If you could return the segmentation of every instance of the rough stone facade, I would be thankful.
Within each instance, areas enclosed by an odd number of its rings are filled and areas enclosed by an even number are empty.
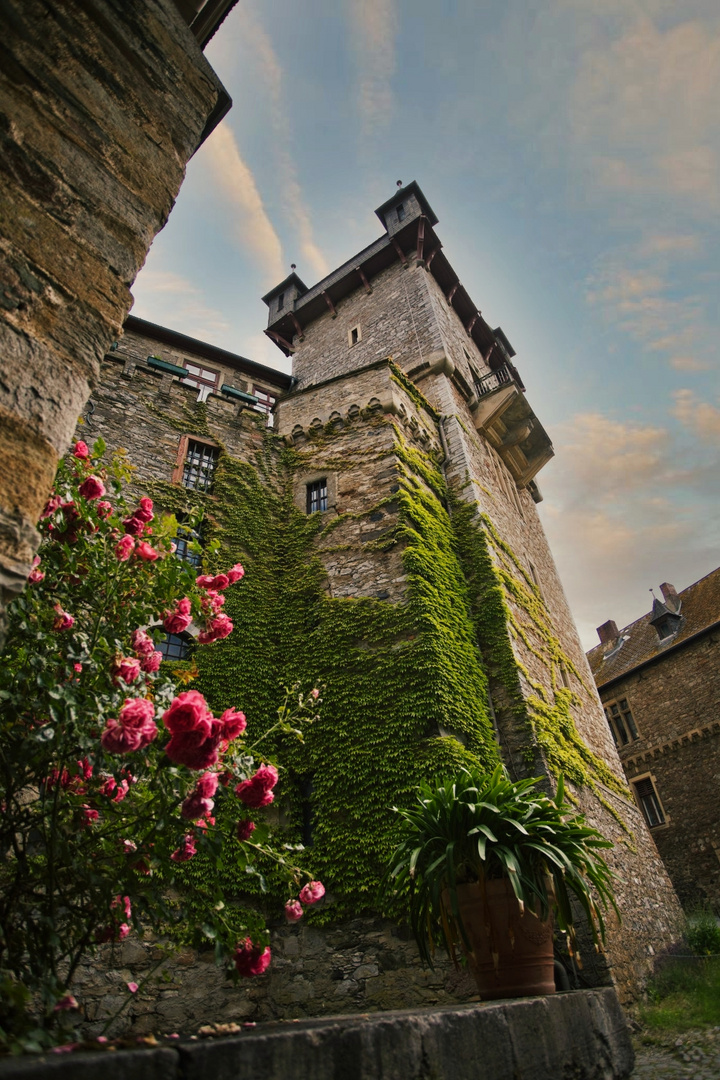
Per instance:
[[[472,507],[474,524],[489,549],[494,579],[505,584],[504,603],[493,641],[477,638],[487,671],[500,751],[513,775],[542,775],[551,789],[564,759],[553,756],[561,743],[573,762],[591,762],[568,773],[569,789],[593,825],[617,843],[611,858],[618,875],[616,892],[623,923],[610,918],[606,956],[583,949],[586,985],[614,982],[623,999],[633,998],[651,969],[653,955],[677,937],[681,911],[636,803],[622,783],[622,770],[537,513],[535,473],[552,454],[550,442],[525,397],[510,345],[500,329],[491,330],[470,305],[468,321],[457,306],[459,293],[430,233],[431,212],[425,214],[425,239],[436,254],[431,272],[413,232],[382,239],[309,291],[294,277],[267,296],[271,334],[292,357],[297,384],[276,372],[276,382],[243,358],[227,359],[227,377],[250,382],[259,377],[279,399],[274,412],[278,444],[300,451],[294,502],[304,510],[308,484],[323,478],[327,486],[326,528],[317,534],[316,547],[326,571],[328,596],[341,599],[369,597],[401,605],[406,595],[402,539],[394,540],[399,518],[396,498],[403,465],[399,443],[441,467],[453,500]],[[320,1015],[343,1008],[365,1010],[445,1001],[459,989],[443,967],[436,977],[422,973],[411,945],[401,944],[386,925],[352,923],[330,929],[276,932],[277,970],[244,992],[243,1007],[202,960],[187,958],[199,1000],[206,985],[215,1012],[264,1018],[275,1015]],[[200,354],[213,367],[212,349],[188,339],[164,353],[157,349],[167,331],[145,325],[142,333],[136,324],[107,359],[82,436],[103,435],[110,448],[127,447],[138,469],[137,486],[175,477],[183,435],[188,433],[250,461],[264,438],[264,415],[213,393],[202,407],[173,370],[160,374],[146,362],[149,353],[180,367]],[[181,1008],[172,986],[162,1010],[156,998],[134,1020],[141,1026]],[[498,640],[512,659],[513,685],[492,656]]]
[[[119,332],[133,300],[129,291],[153,238],[165,223],[183,179],[186,162],[198,146],[214,109],[216,121],[230,102],[174,0],[129,4],[114,0],[55,4],[40,0],[11,0],[3,5],[0,43],[0,168],[2,175],[2,270],[0,280],[0,462],[0,620],[6,598],[23,588],[39,538],[34,528],[53,480],[59,455],[65,451],[83,405],[97,379],[100,360]]]
[[[661,586],[667,603],[657,601],[653,611],[620,631],[610,622],[599,629],[605,639],[588,654],[608,719],[608,730],[614,730],[623,767],[631,788],[650,825],[650,831],[680,899],[687,910],[705,904],[720,907],[720,822],[717,811],[720,775],[720,569],[678,594],[667,584]],[[667,617],[658,607],[678,613],[677,623],[663,628],[662,619]],[[662,638],[654,626],[660,618],[660,631],[675,631]]]

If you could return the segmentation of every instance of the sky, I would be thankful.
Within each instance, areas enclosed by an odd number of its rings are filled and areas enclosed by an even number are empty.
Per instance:
[[[205,52],[233,99],[233,110],[192,159],[178,201],[133,288],[136,314],[286,371],[289,363],[262,332],[268,315],[259,297],[289,274],[291,262],[308,287],[382,233],[374,209],[394,193],[396,181],[418,181],[437,216],[445,253],[488,323],[504,327],[534,410],[553,440],[557,456],[537,477],[544,499],[539,508],[584,645],[597,644],[596,627],[610,618],[622,627],[650,610],[650,588],[667,581],[682,589],[720,565],[720,379],[720,6],[710,0],[431,0],[240,0]]]

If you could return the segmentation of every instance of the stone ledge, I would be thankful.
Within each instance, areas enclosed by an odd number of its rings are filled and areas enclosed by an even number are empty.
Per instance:
[[[212,1076],[213,1080],[337,1080],[478,1080],[546,1080],[550,1077],[572,1076],[574,1080],[626,1080],[633,1068],[634,1055],[627,1025],[613,988],[527,999],[438,1009],[410,1010],[262,1025],[236,1037],[181,1044],[177,1049],[124,1051],[92,1054],[84,1053],[0,1062],[0,1080],[40,1080],[46,1076],[64,1080],[195,1080]]]

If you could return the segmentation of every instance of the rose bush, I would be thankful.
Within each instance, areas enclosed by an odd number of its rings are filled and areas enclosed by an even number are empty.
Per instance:
[[[224,835],[240,872],[258,873],[257,859],[271,859],[298,898],[288,901],[288,918],[321,895],[307,873],[291,864],[288,845],[273,847],[267,825],[248,814],[272,802],[279,773],[270,763],[255,761],[255,747],[246,745],[246,716],[234,707],[215,717],[201,693],[177,686],[193,674],[163,662],[158,646],[167,633],[192,633],[200,644],[222,639],[234,630],[230,619],[220,613],[225,590],[238,587],[244,572],[239,563],[225,572],[201,574],[173,555],[176,520],[159,521],[149,497],[130,505],[122,491],[132,473],[122,453],[105,467],[101,439],[91,450],[81,441],[61,467],[40,524],[43,540],[27,589],[11,606],[0,680],[0,1041],[35,1050],[49,1043],[71,1012],[73,978],[84,955],[100,943],[122,941],[134,926],[171,935],[176,927],[215,944],[216,959],[237,977],[261,974],[271,961],[263,917],[237,906],[212,875],[204,884],[189,880],[184,867],[200,852],[210,861],[219,859]],[[270,732],[300,735],[301,722],[312,719],[317,693],[287,695]],[[238,822],[229,839],[214,826],[217,812]]]

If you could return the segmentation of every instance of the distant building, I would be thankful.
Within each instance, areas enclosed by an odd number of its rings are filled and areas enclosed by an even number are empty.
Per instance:
[[[628,781],[679,896],[686,908],[704,902],[720,905],[720,568],[679,593],[668,582],[660,586],[663,600],[655,599],[651,611],[622,630],[611,620],[597,629],[601,641],[587,655]]]

